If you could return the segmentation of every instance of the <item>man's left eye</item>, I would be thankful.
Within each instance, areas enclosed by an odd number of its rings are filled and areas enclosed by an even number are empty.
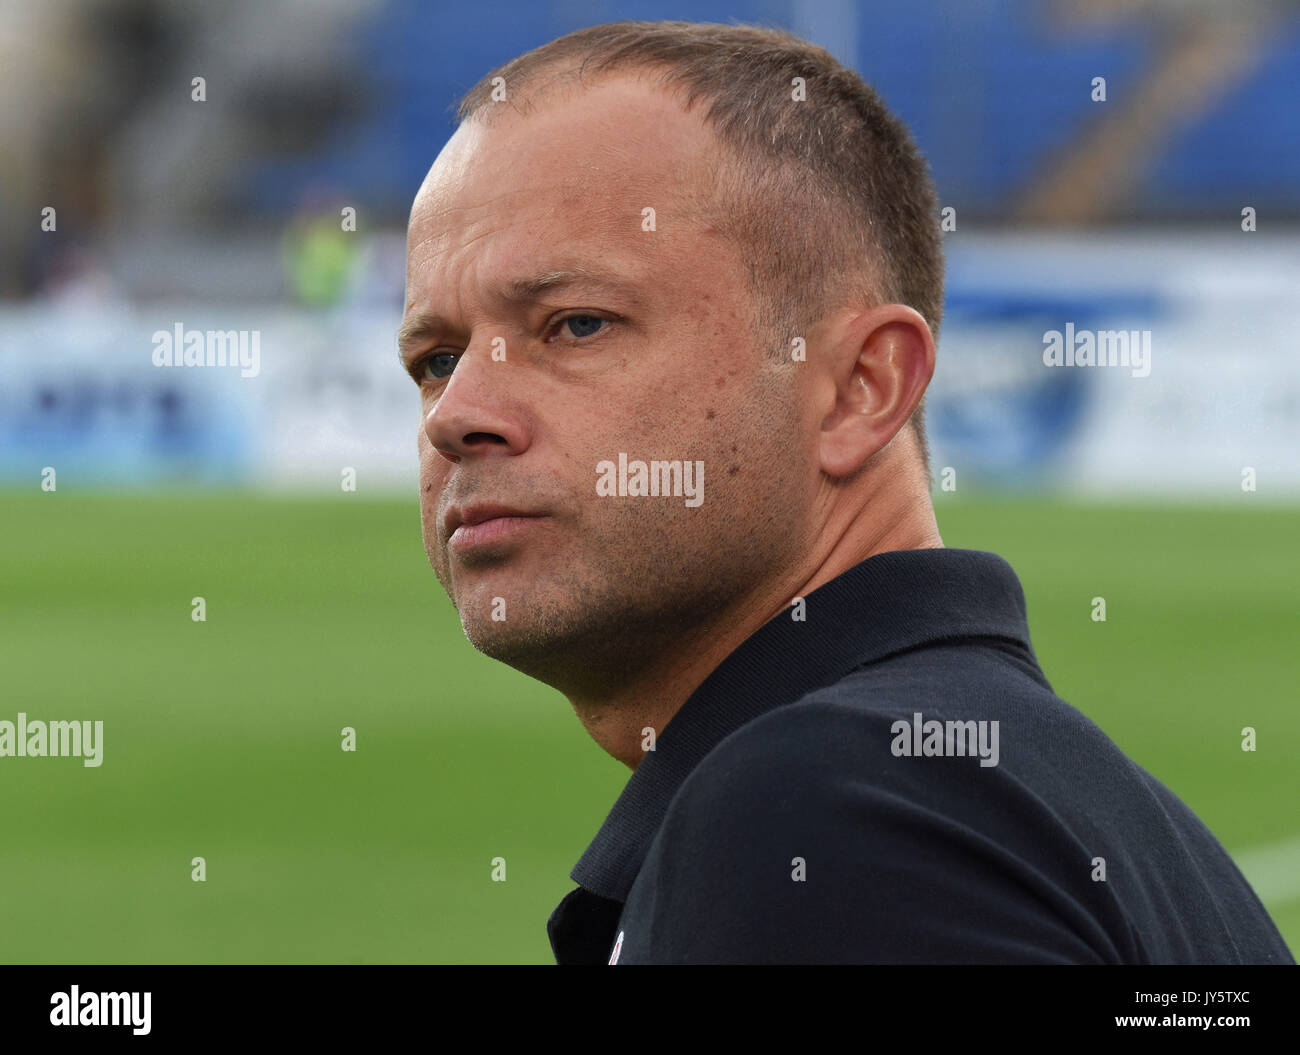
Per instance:
[[[606,319],[590,315],[576,315],[564,318],[559,325],[569,327],[570,335],[576,337],[588,337],[599,331],[600,325],[608,323]]]

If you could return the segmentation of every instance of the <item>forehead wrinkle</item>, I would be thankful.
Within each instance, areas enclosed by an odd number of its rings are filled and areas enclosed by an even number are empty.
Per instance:
[[[437,196],[441,199],[452,197],[451,201],[443,200],[438,204],[430,206],[424,215],[420,215],[417,222],[421,225],[445,221],[460,213],[471,213],[509,202],[507,200],[526,194],[531,196],[543,188],[528,187],[502,191],[484,200],[463,204],[457,203],[452,196],[444,194]],[[455,190],[464,189],[464,184],[456,185]],[[472,224],[477,221],[470,219],[465,223]]]
[[[418,256],[423,264],[430,262],[431,258],[442,251],[448,255],[462,251],[481,239],[500,232],[505,229],[507,225],[499,223],[487,229],[474,234],[466,240],[461,242],[453,248],[445,249],[437,246],[424,253],[419,252],[432,243],[448,241],[452,233],[444,228],[426,235],[408,249],[408,263]]]
[[[427,259],[432,254],[426,250],[431,243],[448,242],[460,228],[472,230],[485,222],[491,225],[488,230],[477,233],[455,248],[457,252],[485,235],[494,233],[504,228],[515,214],[509,213],[500,218],[462,219],[457,222],[456,216],[491,208],[513,197],[531,193],[531,188],[504,190],[483,200],[466,204],[457,203],[455,196],[467,186],[462,180],[451,185],[440,187],[434,191],[422,188],[413,206],[408,226],[407,250],[408,266],[418,255]]]
[[[591,202],[583,200],[581,187],[565,187],[563,200],[537,214],[513,213],[505,217],[479,220],[464,224],[460,232],[445,225],[431,231],[427,229],[439,218],[454,212],[480,208],[480,206],[451,207],[433,216],[421,219],[412,229],[422,231],[417,241],[408,244],[407,257],[408,273],[414,273],[417,262],[423,269],[436,262],[437,256],[450,256],[464,251],[487,237],[510,232],[512,227],[523,226],[530,228],[529,241],[534,237],[539,223],[544,227],[549,223],[553,228],[557,219],[575,233],[574,237],[598,237],[604,245],[625,229],[630,242],[639,230],[640,213],[621,209],[616,202]],[[463,231],[485,223],[491,225],[464,238]],[[536,199],[530,188],[517,192]],[[581,206],[584,211],[574,211],[574,206]],[[447,244],[455,239],[456,245]]]
[[[640,251],[637,255],[644,256],[645,248],[657,247],[657,242],[643,243],[640,236],[640,214],[626,210],[622,216],[615,203],[600,202],[595,208],[580,200],[576,191],[570,189],[566,200],[539,216],[512,216],[489,221],[491,225],[449,245],[458,232],[443,229],[425,234],[407,248],[408,292],[414,292],[412,279],[425,275],[488,237],[500,235],[506,239],[505,249],[511,257],[520,246],[535,244],[539,230],[561,218],[571,232],[567,239],[572,244],[582,246],[597,263],[591,267],[566,261],[556,266],[574,273],[574,277],[610,283],[629,282],[633,272],[622,273],[599,268],[600,259],[609,257],[607,250],[624,232],[626,247]],[[513,299],[520,300],[543,290],[539,274],[514,281]],[[517,237],[513,227],[528,228],[528,238]],[[553,278],[544,287],[558,285],[558,278]],[[587,211],[573,212],[573,206],[584,206]]]

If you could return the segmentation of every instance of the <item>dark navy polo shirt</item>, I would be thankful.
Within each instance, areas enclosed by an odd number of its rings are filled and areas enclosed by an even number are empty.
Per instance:
[[[1274,924],[1219,842],[1181,800],[1129,758],[1086,716],[1056,697],[1031,650],[1021,583],[1000,556],[973,551],[936,549],[881,553],[850,569],[759,629],[711,673],[661,732],[573,872],[576,883],[547,923],[558,963],[818,963],[1295,963]]]

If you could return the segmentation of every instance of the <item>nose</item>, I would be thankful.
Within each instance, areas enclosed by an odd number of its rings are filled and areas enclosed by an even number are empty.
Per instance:
[[[494,360],[485,349],[467,349],[461,355],[442,393],[426,414],[424,428],[430,443],[440,456],[454,463],[473,455],[512,455],[521,453],[528,448],[529,436],[522,407],[509,396],[510,364],[504,360]]]

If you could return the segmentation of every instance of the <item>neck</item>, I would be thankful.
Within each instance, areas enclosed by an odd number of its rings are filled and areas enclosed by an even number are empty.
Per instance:
[[[878,464],[850,484],[826,482],[815,506],[819,517],[806,561],[780,570],[717,614],[707,623],[666,643],[656,661],[622,672],[617,685],[605,685],[597,692],[568,695],[574,710],[593,739],[611,755],[634,770],[651,744],[710,673],[759,628],[788,608],[794,598],[804,596],[879,552],[943,547],[923,474],[900,466],[905,451],[888,449],[878,455]]]

